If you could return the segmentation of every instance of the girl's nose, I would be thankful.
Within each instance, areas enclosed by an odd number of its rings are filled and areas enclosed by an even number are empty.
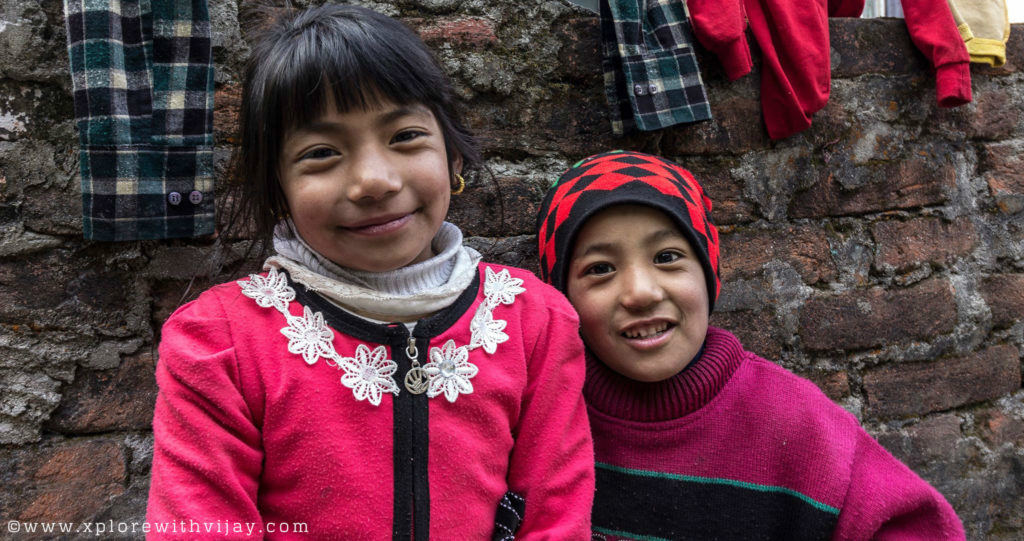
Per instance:
[[[620,302],[623,307],[629,310],[641,310],[649,307],[664,299],[664,291],[653,274],[647,269],[633,267],[625,269],[622,275],[622,287],[620,291]]]
[[[376,201],[400,190],[402,186],[402,179],[385,153],[377,150],[365,150],[357,156],[351,156],[351,165],[348,169],[347,190],[347,195],[350,200],[355,202],[368,201]]]

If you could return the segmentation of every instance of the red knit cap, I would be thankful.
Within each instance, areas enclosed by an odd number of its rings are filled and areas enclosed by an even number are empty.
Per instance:
[[[565,172],[549,190],[539,210],[537,225],[541,278],[565,293],[568,264],[576,236],[585,221],[602,209],[613,205],[628,204],[646,205],[662,211],[672,218],[695,251],[705,274],[710,310],[714,307],[720,288],[718,231],[708,216],[713,204],[690,172],[677,164],[656,156],[630,151],[614,151],[588,157]]]

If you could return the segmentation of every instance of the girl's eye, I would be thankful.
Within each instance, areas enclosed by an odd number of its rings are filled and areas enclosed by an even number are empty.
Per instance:
[[[595,263],[585,269],[584,274],[587,275],[602,275],[607,274],[613,272],[614,269],[611,264],[607,263]]]
[[[411,141],[419,137],[426,135],[424,132],[417,130],[407,130],[399,133],[392,139],[392,143],[403,143]]]
[[[660,252],[655,256],[654,261],[657,264],[665,264],[674,262],[682,258],[684,256],[680,253],[675,251],[664,251]]]
[[[320,147],[321,148],[316,148],[307,152],[300,157],[300,160],[314,160],[325,159],[339,154],[338,152],[330,148]]]

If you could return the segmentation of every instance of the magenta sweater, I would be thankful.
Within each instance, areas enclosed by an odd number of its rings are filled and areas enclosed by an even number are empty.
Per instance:
[[[470,380],[471,392],[461,385],[453,402],[443,393],[432,398],[408,392],[402,382],[410,366],[408,329],[403,325],[376,325],[348,314],[292,282],[296,296],[285,309],[293,316],[303,316],[305,306],[323,314],[338,355],[358,357],[360,347],[383,352],[398,365],[393,377],[400,392],[378,394],[379,406],[338,381],[345,373],[322,357],[311,365],[301,354],[290,353],[284,314],[271,306],[261,307],[234,282],[214,287],[175,312],[163,329],[157,373],[159,392],[154,421],[155,442],[147,520],[151,523],[255,523],[257,534],[273,538],[486,540],[494,535],[499,502],[508,490],[525,497],[525,512],[516,539],[588,540],[594,481],[592,448],[582,396],[584,361],[576,314],[560,294],[525,271],[507,268],[512,279],[519,278],[525,291],[499,299],[489,322],[491,344],[468,351],[468,361],[479,370]],[[425,366],[450,339],[456,347],[471,344],[470,323],[484,299],[485,266],[501,272],[499,265],[480,265],[480,276],[453,305],[419,322],[412,333],[420,364]],[[177,535],[150,535],[188,539],[246,537],[179,530]],[[280,523],[305,523],[306,535],[283,534]],[[508,341],[493,340],[503,332]]]
[[[593,522],[594,539],[819,539],[865,540],[878,538],[935,540],[964,539],[962,525],[945,498],[868,436],[853,416],[832,402],[814,384],[746,351],[731,333],[710,327],[702,356],[674,378],[654,384],[637,383],[614,373],[598,361],[589,359],[585,392],[594,440],[597,475]]]

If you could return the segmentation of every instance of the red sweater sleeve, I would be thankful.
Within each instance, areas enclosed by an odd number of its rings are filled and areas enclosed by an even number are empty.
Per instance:
[[[968,53],[946,0],[901,0],[905,19],[912,40],[917,48],[925,55],[935,68],[937,101],[940,107],[954,107],[968,103],[972,98]]]
[[[869,435],[861,429],[854,456],[850,484],[834,536],[835,540],[913,540],[930,541],[963,540],[965,535],[961,522],[950,505],[936,490],[883,448]]]
[[[256,503],[258,482],[263,456],[260,433],[241,394],[235,352],[227,321],[218,301],[209,293],[180,309],[164,324],[156,377],[159,389],[153,424],[154,444],[151,481],[146,520],[152,525],[148,538],[195,539],[195,527],[202,528],[205,523],[250,523],[259,531],[263,524]],[[179,526],[167,532],[170,522]]]
[[[723,65],[728,80],[735,80],[750,72],[752,68],[751,56],[745,33],[747,22],[742,3],[738,0],[686,0],[695,35],[702,45],[713,52]]]
[[[528,287],[543,293],[533,298],[544,304],[524,309],[524,313],[538,315],[547,312],[547,318],[533,316],[523,326],[525,338],[537,337],[531,348],[527,342],[528,381],[522,397],[519,420],[514,430],[515,443],[511,456],[508,476],[510,489],[526,498],[526,510],[516,540],[590,540],[590,515],[594,492],[594,467],[593,446],[582,391],[585,368],[583,349],[578,332],[578,318],[566,300],[551,287],[536,280]]]

